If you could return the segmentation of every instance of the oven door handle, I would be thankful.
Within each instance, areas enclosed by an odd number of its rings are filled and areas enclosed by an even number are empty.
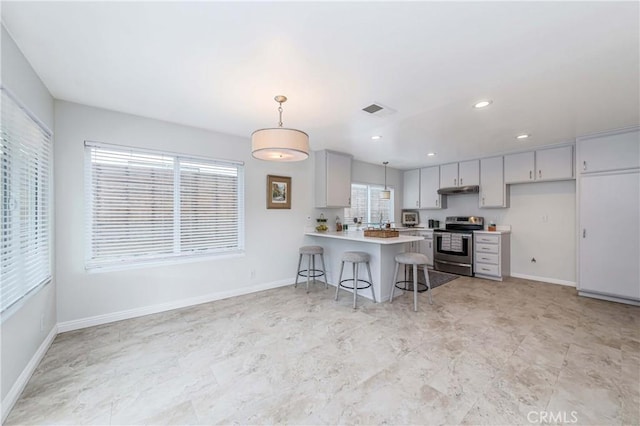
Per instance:
[[[471,239],[472,237],[472,235],[464,234],[462,236],[463,239]],[[451,233],[447,233],[435,232],[434,235],[437,236],[442,236],[446,234],[450,234]]]
[[[471,265],[469,264],[458,263],[441,260],[436,259],[435,261],[438,263],[441,263],[449,265],[464,267],[468,267]]]

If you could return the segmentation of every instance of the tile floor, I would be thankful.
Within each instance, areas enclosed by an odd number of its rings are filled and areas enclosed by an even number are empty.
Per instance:
[[[287,287],[58,335],[9,416],[5,424],[275,424],[534,424],[539,423],[640,424],[640,308],[579,297],[573,288],[514,279],[502,283],[461,277],[433,291],[435,304],[428,306],[426,294],[421,294],[418,314],[411,311],[412,296],[404,294],[391,304],[360,301],[359,309],[354,311],[347,293],[334,303],[332,290],[316,284],[307,296],[303,287]]]

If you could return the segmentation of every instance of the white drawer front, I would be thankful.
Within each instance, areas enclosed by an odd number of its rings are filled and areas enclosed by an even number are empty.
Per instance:
[[[476,256],[476,262],[481,263],[489,264],[498,265],[499,261],[499,257],[497,254],[477,253]]]
[[[494,276],[499,277],[500,273],[498,266],[498,265],[483,264],[477,263],[475,265],[475,274],[478,274]]]
[[[476,253],[485,253],[498,254],[498,247],[500,247],[496,244],[492,244],[476,243],[475,247],[476,249]]]
[[[500,236],[498,235],[477,234],[476,233],[475,240],[475,241],[481,243],[498,244],[500,240]]]

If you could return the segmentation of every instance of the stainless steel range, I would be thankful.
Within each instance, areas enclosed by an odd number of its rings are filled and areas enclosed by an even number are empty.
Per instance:
[[[439,271],[454,273],[460,275],[473,276],[473,230],[484,230],[484,218],[480,217],[466,216],[457,216],[453,217],[447,217],[445,223],[445,229],[439,229],[434,232],[434,268]]]

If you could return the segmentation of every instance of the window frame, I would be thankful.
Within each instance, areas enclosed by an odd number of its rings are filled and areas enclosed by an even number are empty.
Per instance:
[[[380,191],[385,189],[385,185],[377,184],[351,182],[351,189],[352,205],[354,204],[353,193],[353,186],[366,188],[367,193],[366,210],[366,217],[363,217],[362,224],[378,224],[380,221],[371,217],[371,212],[372,190]],[[393,223],[395,220],[395,188],[391,186],[387,185],[386,189],[390,191],[391,195],[389,200],[384,202],[389,203],[389,223]],[[343,210],[344,223],[348,224],[352,224],[346,220],[349,216],[345,213],[347,209],[351,209],[353,207],[348,207]]]
[[[54,214],[53,185],[54,180],[53,171],[54,164],[53,153],[54,145],[53,141],[54,135],[51,129],[42,121],[7,87],[0,85],[0,90],[3,94],[2,98],[3,110],[9,106],[4,103],[5,96],[12,103],[11,107],[21,110],[24,115],[34,126],[31,130],[39,131],[44,137],[40,142],[39,151],[27,159],[32,167],[35,160],[37,166],[33,174],[37,175],[34,192],[35,199],[33,209],[35,211],[43,211],[43,217],[36,213],[37,217],[30,216],[27,224],[31,230],[33,225],[44,230],[36,240],[46,239],[46,245],[42,246],[45,252],[37,254],[47,259],[40,262],[39,267],[43,268],[43,277],[32,283],[25,283],[18,289],[21,294],[6,304],[0,305],[0,316],[3,321],[19,309],[27,300],[53,281]],[[6,229],[4,223],[0,244],[4,248],[5,240],[4,229],[19,230],[23,225],[23,221],[19,220],[14,225],[14,220],[9,221],[7,214],[7,222]],[[20,180],[24,170],[17,168],[15,176],[9,176],[10,180]],[[3,205],[6,194],[4,191],[5,179],[3,175],[1,179],[3,187]],[[5,171],[4,161],[0,161],[0,169],[4,175]],[[8,123],[3,122],[1,126],[4,132]],[[3,208],[3,223],[7,209]],[[19,271],[18,274],[23,275],[26,271]],[[12,150],[21,148],[12,146]],[[19,217],[20,215],[13,214],[10,216]],[[1,152],[4,157],[4,147]],[[37,184],[44,178],[44,182]],[[6,153],[9,153],[8,144]],[[21,152],[27,152],[23,148]],[[11,160],[16,154],[12,154]],[[8,250],[7,256],[11,255]],[[41,192],[38,188],[42,188]]]
[[[85,270],[89,272],[97,272],[193,262],[198,261],[244,256],[245,242],[245,218],[244,181],[245,171],[244,162],[238,161],[191,155],[173,152],[98,142],[86,140],[84,148],[85,152],[85,183]],[[171,168],[173,192],[171,253],[146,253],[139,255],[128,254],[118,259],[106,260],[94,256],[93,241],[94,234],[93,209],[94,201],[92,166],[91,156],[92,148],[114,150],[123,153],[130,153],[138,155],[165,156],[173,159]],[[181,239],[186,234],[181,231],[181,220],[183,208],[181,204],[181,199],[184,195],[181,190],[182,163],[198,163],[208,167],[227,167],[236,169],[236,203],[234,207],[237,214],[237,231],[236,244],[232,248],[226,249],[207,248],[199,252],[195,250],[183,251]]]

